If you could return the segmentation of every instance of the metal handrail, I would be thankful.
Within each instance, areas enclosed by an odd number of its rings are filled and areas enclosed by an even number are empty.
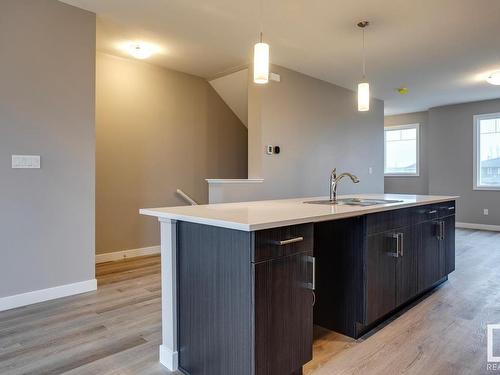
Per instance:
[[[183,191],[181,189],[177,189],[176,193],[180,196],[191,205],[198,205],[198,203],[187,194]]]

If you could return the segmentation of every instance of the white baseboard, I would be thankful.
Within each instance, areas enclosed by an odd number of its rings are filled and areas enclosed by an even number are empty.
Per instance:
[[[160,251],[160,246],[153,246],[151,247],[147,247],[143,248],[126,250],[101,254],[96,254],[96,263],[100,263],[119,260],[136,257],[150,255],[160,254],[161,250]]]
[[[0,298],[0,311],[3,311],[37,303],[55,299],[97,290],[97,283],[96,279],[92,279],[85,281],[44,289],[34,291]]]
[[[178,353],[177,351],[173,351],[169,348],[164,345],[160,345],[159,350],[159,355],[160,363],[164,366],[170,371],[177,371],[178,369]]]
[[[493,231],[499,231],[500,233],[500,225],[492,225],[482,224],[470,223],[456,222],[456,226],[457,228],[470,229],[480,230]]]

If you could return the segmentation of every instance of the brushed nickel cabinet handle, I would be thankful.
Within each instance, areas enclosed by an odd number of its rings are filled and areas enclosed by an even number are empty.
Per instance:
[[[399,249],[399,253],[401,257],[404,256],[404,233],[398,233]]]
[[[437,210],[431,210],[433,211],[429,211],[428,214],[436,214],[437,212]]]
[[[392,257],[398,258],[400,254],[400,242],[399,237],[400,239],[399,233],[393,233],[390,237],[391,239],[395,239],[396,241],[396,251],[394,252],[388,252],[387,254]]]
[[[449,208],[448,206],[448,210],[451,210],[449,211],[454,210],[455,210],[455,207],[454,206],[450,206]]]
[[[312,290],[315,291],[316,289],[315,285],[316,277],[316,258],[314,257],[312,257],[312,263],[313,267],[312,272]]]
[[[438,221],[435,223],[438,227],[438,231],[437,238],[439,240],[444,240],[444,233],[445,225],[444,221]]]
[[[312,256],[306,256],[305,259],[307,262],[312,264],[312,281],[305,284],[303,285],[307,288],[313,291],[313,293],[316,289],[316,284],[315,286],[316,278],[316,258]]]
[[[290,244],[303,241],[305,239],[302,237],[298,237],[289,239],[286,240],[276,241],[276,244],[281,246]]]

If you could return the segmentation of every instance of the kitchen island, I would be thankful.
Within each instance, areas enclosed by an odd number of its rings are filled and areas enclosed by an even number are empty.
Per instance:
[[[162,326],[163,342],[160,348],[160,361],[170,370],[180,370],[186,374],[225,375],[280,375],[301,374],[303,365],[312,359],[313,323],[356,338],[365,333],[420,296],[446,280],[448,274],[454,270],[454,252],[455,196],[381,195],[353,195],[339,199],[346,204],[321,204],[321,197],[152,209],[141,209],[141,214],[159,217],[161,228],[162,280]],[[363,199],[393,201],[361,204]]]

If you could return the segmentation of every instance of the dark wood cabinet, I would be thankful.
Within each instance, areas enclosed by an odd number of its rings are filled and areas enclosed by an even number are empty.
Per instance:
[[[250,234],[240,231],[179,221],[177,234],[178,242],[178,313],[179,319],[178,328],[179,366],[183,373],[193,375],[231,374],[252,375],[253,326],[252,285],[252,269],[250,259],[252,240]]]
[[[254,255],[253,259],[255,336],[255,375],[289,375],[300,371],[303,365],[312,359],[313,323],[314,286],[313,229],[313,224],[302,224],[259,231],[254,233]]]
[[[455,216],[453,215],[447,217],[443,219],[444,223],[443,225],[444,237],[442,241],[442,245],[444,254],[445,266],[445,274],[447,275],[455,270]]]
[[[418,264],[417,266],[418,254],[418,250],[421,244],[421,234],[419,226],[410,226],[401,229],[397,232],[400,236],[400,248],[399,255],[396,259],[396,306],[399,306],[408,301],[416,295],[418,291],[417,280]]]
[[[313,224],[296,225],[253,232],[248,232],[179,221],[177,236],[178,241],[179,357],[179,365],[183,373],[194,375],[288,375],[301,373],[302,366],[312,359],[314,285],[313,274]]]
[[[447,279],[447,275],[454,270],[455,248],[454,240],[455,210],[454,201],[433,205],[425,205],[401,210],[389,211],[353,218],[331,222],[316,224],[315,228],[314,253],[318,260],[318,300],[314,310],[315,323],[328,328],[356,338],[368,331],[375,325],[395,311],[426,291]],[[349,235],[356,234],[356,240]]]
[[[299,369],[312,358],[313,322],[313,309],[314,297],[311,289],[312,279],[312,251],[288,256],[254,264],[255,292],[255,359],[256,369],[255,373],[260,375],[291,374]]]
[[[364,262],[364,253],[359,249],[366,249],[366,238],[365,233],[366,217],[362,216],[340,220],[316,223],[314,227],[314,254],[316,261],[316,302],[314,306],[314,324],[354,337],[356,331],[353,321],[363,320],[366,313],[363,305],[359,303],[359,296],[364,294],[364,285],[360,282],[365,276],[363,268],[358,266]],[[359,291],[353,292],[356,288]]]
[[[422,233],[422,246],[419,247],[418,264],[418,291],[424,291],[437,283],[455,270],[455,207],[454,202],[444,206],[442,204],[437,211],[439,217],[431,221],[421,223],[420,226]]]
[[[357,338],[410,301],[444,280],[455,267],[455,229],[454,202],[446,202],[438,205],[427,205],[365,215],[332,221],[294,225],[252,232],[248,232],[180,221],[177,228],[178,327],[179,366],[184,373],[192,375],[287,375],[300,374],[303,365],[312,359],[313,322],[326,328]]]
[[[418,262],[419,267],[418,280],[418,291],[424,291],[436,283],[441,278],[444,271],[442,267],[443,261],[441,254],[439,239],[440,221],[436,220],[425,222],[420,224],[422,244],[419,249]]]
[[[396,306],[396,264],[395,260],[397,238],[395,233],[389,232],[384,232],[374,235],[368,236],[367,245],[366,274],[366,298],[365,302],[366,310],[366,315],[365,324],[369,324],[393,310]]]
[[[420,233],[417,226],[409,226],[395,230],[368,236],[367,247],[366,288],[366,315],[365,324],[371,324],[415,296],[417,292],[417,254],[420,243]]]

